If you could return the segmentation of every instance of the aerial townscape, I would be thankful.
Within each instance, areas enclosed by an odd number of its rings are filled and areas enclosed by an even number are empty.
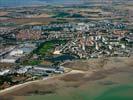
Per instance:
[[[67,0],[69,1],[61,0],[21,0],[23,1],[15,0],[10,1],[6,0],[0,0],[0,100],[133,100],[133,83],[132,85],[133,79],[133,0]]]

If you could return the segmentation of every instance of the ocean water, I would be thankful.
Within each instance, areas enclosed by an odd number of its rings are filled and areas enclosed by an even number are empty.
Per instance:
[[[133,100],[133,77],[133,73],[131,72],[119,72],[121,73],[116,73],[108,76],[105,78],[98,80],[87,82],[79,87],[75,88],[69,87],[59,89],[59,90],[57,89],[55,93],[48,94],[42,95],[36,95],[28,96],[24,96],[24,100]]]
[[[66,93],[62,92],[65,94],[53,94],[39,95],[35,95],[24,97],[25,99],[23,100],[133,100],[133,94],[132,96],[133,90],[133,85],[131,84],[125,84],[127,85],[116,86],[108,88],[110,87],[103,87],[97,88],[100,90],[98,90],[94,87],[92,88],[96,90],[91,90],[96,94],[94,95],[90,94],[90,93],[89,89],[88,91],[84,90],[86,91],[76,89],[75,91],[68,93]],[[99,92],[97,94],[97,91],[101,91]],[[95,86],[97,87],[96,84]]]

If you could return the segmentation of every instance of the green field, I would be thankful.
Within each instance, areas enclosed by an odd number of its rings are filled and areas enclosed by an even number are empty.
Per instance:
[[[53,56],[52,53],[54,50],[54,49],[56,46],[57,45],[65,44],[67,41],[65,40],[50,40],[52,41],[47,41],[43,43],[39,46],[38,47],[38,48],[31,53],[31,58],[33,55],[34,54],[38,54],[36,55],[40,56],[40,58],[36,60],[32,59],[28,60],[30,59],[28,59],[23,62],[22,61],[22,65],[39,65],[43,60],[44,62],[44,58],[47,56]]]
[[[42,62],[39,60],[27,60],[25,61],[21,64],[26,65],[34,65],[32,66],[37,65],[38,65]]]
[[[37,50],[34,51],[34,53],[39,55],[44,56],[47,54],[49,54],[53,51],[57,44],[58,45],[65,44],[66,42],[66,40],[50,40],[52,41],[48,41],[43,43],[39,46]]]

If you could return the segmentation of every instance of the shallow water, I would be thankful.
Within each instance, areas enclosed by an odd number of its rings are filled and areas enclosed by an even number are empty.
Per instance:
[[[89,82],[85,83],[84,85],[77,88],[68,88],[57,90],[57,93],[42,95],[38,96],[40,95],[29,96],[25,97],[25,100],[133,100],[133,76],[132,78],[133,74],[132,72],[121,72],[114,74],[107,77],[103,79]]]

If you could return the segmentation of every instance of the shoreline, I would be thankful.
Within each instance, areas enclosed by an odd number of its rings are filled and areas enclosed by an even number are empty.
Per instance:
[[[104,79],[105,78],[109,75],[115,74],[117,73],[126,71],[127,72],[133,71],[133,64],[131,59],[133,58],[131,57],[127,58],[113,58],[114,59],[112,60],[117,60],[113,62],[109,60],[112,59],[112,58],[110,58],[106,59],[108,60],[105,65],[101,68],[94,67],[94,68],[86,70],[87,71],[81,70],[83,69],[79,70],[74,68],[74,70],[72,67],[71,71],[70,71],[66,73],[55,76],[45,78],[41,80],[30,81],[25,83],[16,85],[0,91],[0,95],[2,96],[6,95],[13,96],[15,96],[11,94],[13,93],[14,94],[15,92],[30,86],[35,85],[40,85],[40,83],[44,85],[45,87],[45,85],[53,83],[57,81],[71,82],[75,81],[73,82],[80,82],[81,80],[87,82],[85,81],[90,81],[92,82],[96,80]],[[20,93],[20,94],[24,94],[22,93],[24,92]],[[84,60],[83,63],[85,63]],[[82,75],[81,76],[81,77],[78,76]],[[28,94],[27,90],[26,91]],[[131,62],[131,66],[130,64]],[[93,63],[92,65],[94,65]],[[99,63],[98,64],[99,66]],[[125,66],[126,65],[128,66]]]
[[[1,90],[0,91],[0,96],[2,94],[3,95],[7,93],[8,92],[15,90],[17,90],[17,88],[21,88],[31,84],[37,83],[41,81],[48,81],[48,80],[56,78],[61,77],[68,74],[81,73],[83,72],[79,70],[80,71],[76,70],[71,70],[70,72],[66,72],[66,73],[55,76],[52,76],[41,79],[40,80],[30,81],[20,84],[15,85],[5,89]]]

